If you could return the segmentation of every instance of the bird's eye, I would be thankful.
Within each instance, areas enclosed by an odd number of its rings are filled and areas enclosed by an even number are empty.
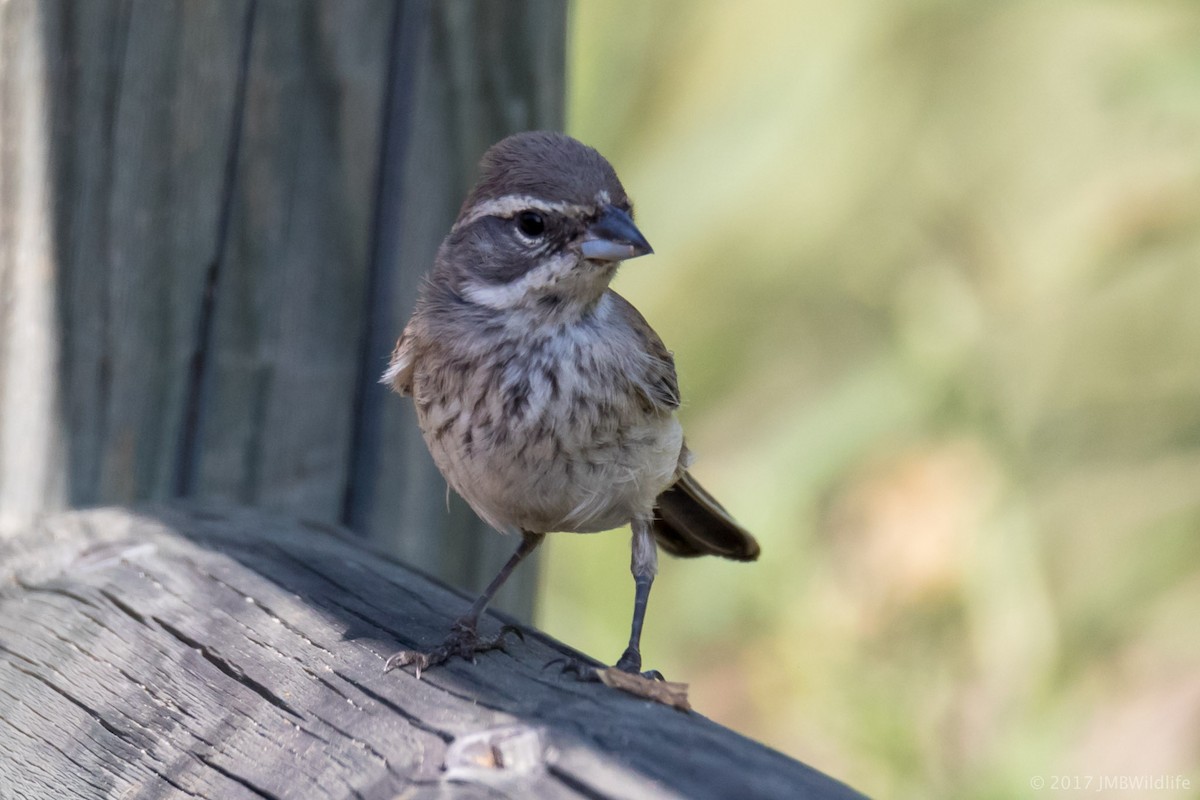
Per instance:
[[[517,217],[517,226],[521,233],[530,237],[539,237],[545,230],[545,223],[542,215],[534,211],[523,211]]]

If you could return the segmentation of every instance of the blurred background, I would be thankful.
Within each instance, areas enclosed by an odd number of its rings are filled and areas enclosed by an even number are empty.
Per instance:
[[[665,560],[651,599],[644,646],[646,664],[690,685],[699,711],[882,798],[1035,796],[1030,779],[1059,777],[1184,775],[1192,788],[1152,797],[1200,796],[1200,395],[1200,4],[1192,0],[957,0],[575,0],[569,7],[568,129],[615,162],[657,255],[628,264],[616,282],[675,350],[697,475],[763,543],[757,564]],[[563,0],[149,3],[0,0],[0,535],[56,508],[184,499],[248,504],[352,528],[412,563],[463,587],[482,587],[512,548],[446,495],[405,403],[373,383],[484,147],[508,131],[560,124]],[[613,661],[625,646],[633,594],[627,535],[550,537],[537,618],[544,629],[595,656]]]
[[[1200,5],[1188,2],[948,2],[936,0],[669,2],[577,0],[570,9],[568,128],[614,161],[657,255],[626,265],[615,287],[637,305],[676,353],[696,474],[764,544],[759,564],[666,560],[652,594],[643,651],[647,665],[689,683],[697,710],[879,797],[1030,797],[1032,776],[1176,774],[1191,778],[1191,790],[1152,796],[1196,796],[1200,777],[1200,221]],[[625,644],[633,592],[626,535],[551,537],[537,619],[550,633],[601,658],[615,659]]]

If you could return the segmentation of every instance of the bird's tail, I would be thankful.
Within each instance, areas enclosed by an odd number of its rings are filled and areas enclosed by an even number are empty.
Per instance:
[[[656,540],[663,549],[672,555],[686,557],[716,555],[739,561],[752,561],[758,559],[760,548],[754,537],[739,525],[721,505],[685,471],[683,477],[657,497],[653,528]]]

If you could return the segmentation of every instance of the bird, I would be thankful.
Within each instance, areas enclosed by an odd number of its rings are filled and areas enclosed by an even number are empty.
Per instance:
[[[761,554],[759,544],[689,473],[692,458],[677,416],[681,398],[673,356],[643,316],[610,285],[621,263],[654,252],[634,222],[631,202],[612,165],[597,150],[559,132],[530,131],[510,135],[486,150],[479,164],[478,175],[436,257],[380,382],[413,399],[418,425],[434,461],[447,482],[490,527],[520,538],[515,552],[467,612],[456,620],[443,642],[429,651],[401,650],[387,659],[385,670],[413,665],[417,675],[456,656],[474,661],[476,654],[504,647],[509,625],[490,638],[479,635],[479,619],[491,599],[518,566],[552,532],[593,533],[630,525],[634,605],[628,646],[615,664],[617,671],[660,680],[657,670],[642,671],[641,633],[660,548],[677,557],[712,555],[752,562]],[[575,664],[574,670],[584,676],[592,668]]]

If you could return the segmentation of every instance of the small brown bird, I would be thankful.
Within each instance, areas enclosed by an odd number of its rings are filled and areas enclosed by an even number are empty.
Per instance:
[[[413,395],[420,428],[436,464],[454,490],[492,527],[522,537],[516,552],[441,645],[428,652],[402,651],[390,657],[384,669],[413,664],[418,672],[456,655],[466,658],[503,645],[503,635],[480,638],[476,624],[489,601],[519,563],[539,545],[548,531],[594,532],[632,525],[632,568],[636,589],[630,641],[615,667],[629,673],[641,672],[640,637],[649,592],[658,566],[656,544],[676,556],[716,555],[747,562],[759,557],[759,544],[685,471],[691,460],[675,412],[681,402],[672,355],[638,311],[608,286],[622,261],[653,252],[633,221],[630,201],[610,163],[595,150],[563,134],[533,131],[510,136],[489,149],[480,163],[480,176],[438,252],[434,266],[382,379],[401,395]]]

